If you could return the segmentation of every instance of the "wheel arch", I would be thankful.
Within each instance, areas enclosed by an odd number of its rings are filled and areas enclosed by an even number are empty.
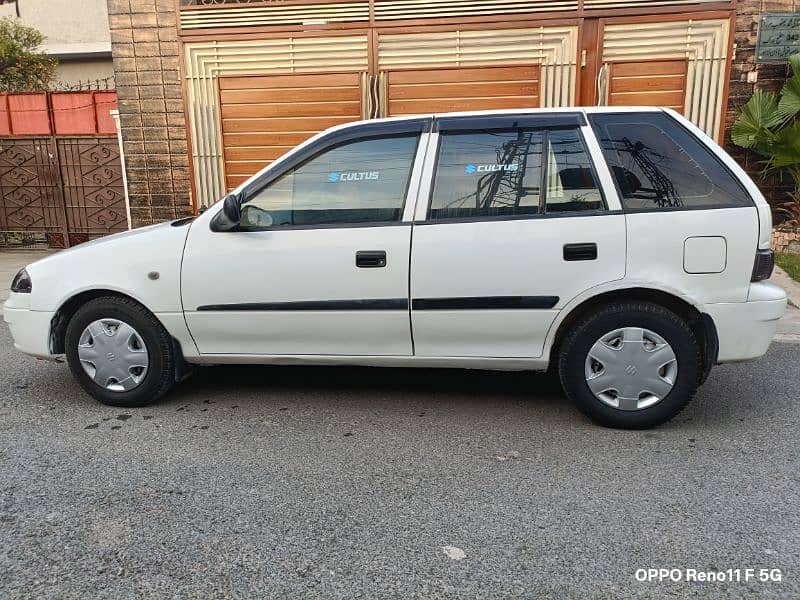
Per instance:
[[[150,310],[140,299],[117,290],[102,288],[97,288],[77,292],[67,297],[56,310],[51,321],[49,341],[50,350],[52,354],[65,354],[65,337],[68,323],[81,306],[96,298],[105,297],[117,297],[131,300]]]
[[[137,303],[150,313],[161,325],[171,337],[173,350],[175,354],[175,380],[180,381],[187,376],[191,368],[185,359],[184,351],[181,343],[170,330],[160,317],[138,298],[120,291],[106,288],[97,288],[80,291],[64,300],[56,311],[51,321],[49,340],[49,346],[51,354],[56,355],[64,354],[66,349],[65,337],[68,323],[81,306],[96,298],[105,297],[116,297],[130,300]]]
[[[602,291],[579,301],[562,311],[564,315],[553,325],[549,348],[549,365],[556,365],[561,342],[571,326],[594,309],[618,301],[645,301],[660,305],[686,320],[701,345],[704,365],[702,378],[703,382],[716,362],[719,344],[716,327],[711,317],[702,311],[702,307],[676,294],[660,289],[643,286],[636,286]]]

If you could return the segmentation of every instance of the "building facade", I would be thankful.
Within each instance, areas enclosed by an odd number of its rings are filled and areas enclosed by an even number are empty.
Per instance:
[[[41,50],[58,60],[56,79],[49,91],[29,92],[10,91],[0,94],[0,248],[44,246],[61,248],[127,229],[132,225],[128,212],[120,149],[115,118],[117,106],[106,0],[0,0],[0,17],[18,18],[22,24],[39,29],[46,37]]]
[[[39,0],[3,0],[0,4],[0,17],[18,17],[23,24],[37,29],[47,36],[42,51],[59,61],[56,73],[58,87],[64,89],[114,89],[113,67],[106,0],[54,0],[44,3]]]
[[[357,119],[452,110],[593,105],[661,105],[676,109],[726,146],[736,108],[747,100],[756,86],[775,89],[786,77],[786,64],[758,65],[754,53],[760,15],[766,11],[791,12],[799,9],[797,0],[673,0],[487,0],[477,3],[454,0],[107,0],[133,224],[151,223],[200,211],[287,150],[325,127]]]

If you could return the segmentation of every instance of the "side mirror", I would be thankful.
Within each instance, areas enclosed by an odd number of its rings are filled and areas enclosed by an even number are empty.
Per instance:
[[[241,209],[240,226],[245,229],[250,228],[258,228],[260,229],[273,227],[274,221],[270,213],[252,204],[247,204]]]
[[[235,229],[239,226],[241,218],[241,200],[238,195],[233,193],[226,196],[223,201],[223,207],[213,218],[210,225],[212,231],[220,232],[225,231],[230,231]]]

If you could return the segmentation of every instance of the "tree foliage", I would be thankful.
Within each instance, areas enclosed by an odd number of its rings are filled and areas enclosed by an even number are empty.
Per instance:
[[[788,59],[793,74],[784,85],[779,95],[758,89],[744,106],[732,130],[732,141],[739,146],[753,151],[764,158],[764,174],[787,173],[792,177],[795,189],[791,196],[791,201],[784,204],[778,209],[791,225],[800,225],[800,54],[795,54]]]
[[[54,80],[57,61],[42,53],[39,49],[45,39],[44,35],[36,29],[22,25],[17,18],[8,17],[0,19],[0,91],[7,92],[44,91]]]

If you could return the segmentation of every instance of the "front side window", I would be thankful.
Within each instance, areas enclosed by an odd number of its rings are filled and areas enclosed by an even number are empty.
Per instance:
[[[419,138],[418,133],[370,138],[342,144],[326,150],[278,177],[245,201],[242,205],[241,226],[246,229],[288,226],[306,226],[392,222],[401,220],[406,192]]]
[[[735,178],[710,151],[676,121],[664,113],[649,112],[645,113],[615,113],[590,115],[590,121],[599,139],[604,156],[615,179],[625,209],[648,210],[671,208],[710,208],[722,206],[752,206],[750,198]]]

